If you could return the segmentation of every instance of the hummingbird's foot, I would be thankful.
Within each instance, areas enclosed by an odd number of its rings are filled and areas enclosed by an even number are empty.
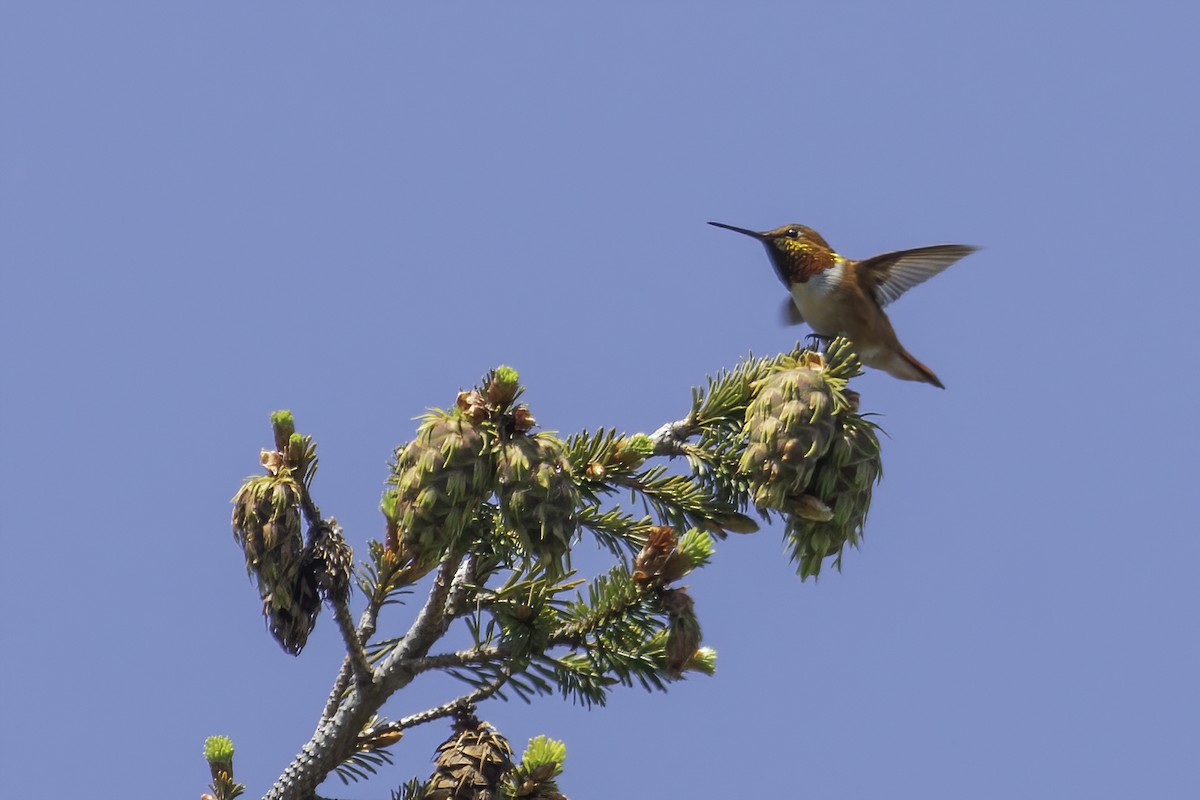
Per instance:
[[[805,349],[820,353],[826,352],[829,345],[835,337],[814,333],[810,333],[804,339]]]

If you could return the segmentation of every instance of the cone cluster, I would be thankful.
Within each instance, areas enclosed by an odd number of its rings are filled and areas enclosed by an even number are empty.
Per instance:
[[[478,534],[472,526],[489,516],[484,513],[494,496],[499,512],[499,522],[521,553],[561,567],[578,527],[577,510],[581,499],[563,441],[548,433],[530,433],[536,422],[525,405],[513,403],[520,392],[516,371],[502,366],[488,375],[481,388],[460,393],[454,407],[426,415],[414,440],[397,449],[387,492],[381,506],[389,525],[385,548],[413,562],[433,564],[464,546],[464,541]]]
[[[747,477],[752,499],[758,509],[781,512],[787,521],[786,537],[801,576],[818,575],[825,557],[840,557],[845,544],[858,544],[874,487],[881,473],[880,450],[874,426],[857,414],[857,395],[845,389],[847,380],[859,372],[859,362],[845,339],[836,339],[823,356],[809,350],[780,362],[774,370],[754,384],[745,419],[746,446],[739,470]]]

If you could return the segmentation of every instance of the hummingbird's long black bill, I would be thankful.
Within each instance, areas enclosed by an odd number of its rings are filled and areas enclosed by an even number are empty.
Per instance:
[[[718,222],[713,222],[711,221],[707,224],[717,227],[730,230],[736,232],[761,240],[763,239],[763,234],[758,232]]]

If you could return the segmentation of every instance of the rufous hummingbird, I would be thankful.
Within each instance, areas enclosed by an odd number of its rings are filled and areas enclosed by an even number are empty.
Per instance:
[[[901,344],[883,308],[907,290],[937,274],[978,248],[953,243],[885,253],[858,262],[836,253],[817,232],[801,224],[791,224],[761,233],[717,222],[708,224],[734,231],[762,241],[780,279],[792,294],[784,310],[789,324],[807,323],[820,338],[844,336],[851,340],[862,363],[902,379],[925,382],[945,388],[932,371],[910,354]]]

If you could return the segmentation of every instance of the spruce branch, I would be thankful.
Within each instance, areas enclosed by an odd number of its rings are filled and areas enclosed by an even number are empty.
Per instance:
[[[411,682],[416,673],[406,668],[404,661],[427,654],[429,647],[445,632],[442,626],[446,621],[445,605],[461,559],[448,557],[438,568],[426,602],[400,643],[376,671],[377,679],[369,685],[347,686],[347,692],[332,714],[323,715],[315,732],[265,796],[263,800],[310,800],[316,787],[337,767],[359,755],[357,737],[391,695]]]
[[[468,553],[462,561],[454,575],[445,605],[445,610],[443,624],[443,631],[451,621],[466,612],[466,606],[475,588],[479,563],[479,559],[476,553]]]
[[[321,513],[312,496],[310,487],[308,481],[299,481],[299,503],[302,511],[307,521],[310,526],[317,525],[322,523]]]
[[[453,586],[454,579],[461,566],[458,558],[447,558],[437,570],[427,601],[400,642],[379,666],[380,683],[391,693],[411,681],[414,673],[405,668],[405,663],[414,658],[425,655],[434,642],[444,633],[448,623],[446,605]]]
[[[345,698],[354,670],[348,654],[343,661],[327,699],[321,718],[322,723],[333,717]],[[367,608],[362,612],[357,629],[357,636],[360,647],[372,637],[377,625],[377,619],[381,606],[373,603],[369,599]]]
[[[348,654],[343,660],[327,699],[319,722],[324,723],[331,719],[341,706],[350,683],[350,678],[354,671]]]
[[[598,576],[589,584],[586,600],[581,593],[564,611],[562,624],[549,635],[549,643],[554,644],[585,645],[590,637],[594,639],[608,632],[610,636],[620,634],[616,632],[629,626],[633,629],[644,629],[649,623],[649,610],[646,605],[647,593],[634,582],[628,569],[619,565],[613,567],[608,574]]]
[[[438,669],[446,669],[494,662],[503,660],[511,655],[509,648],[502,646],[482,646],[451,653],[445,653],[413,659],[407,662],[405,666],[416,674]]]
[[[473,554],[467,554],[459,564],[442,601],[443,606],[439,614],[441,620],[437,624],[433,641],[440,639],[455,619],[463,615],[466,611],[467,600],[474,591],[473,580],[478,558]],[[369,648],[368,661],[374,664],[381,664],[391,658],[401,647],[410,644],[408,635],[373,642]],[[443,568],[454,565],[454,559],[449,559]],[[424,657],[428,650],[428,646],[420,653],[420,657]],[[407,667],[410,662],[406,662],[403,666]],[[428,602],[426,608],[430,607]]]
[[[580,526],[591,531],[597,542],[619,559],[624,560],[629,553],[636,553],[644,543],[645,536],[644,531],[652,522],[649,516],[636,517],[619,508],[601,512],[598,506],[585,506],[579,510],[578,519]]]
[[[380,543],[372,541],[369,546],[371,562],[364,562],[358,576],[358,584],[367,596],[368,602],[360,617],[355,636],[359,650],[363,650],[363,662],[366,666],[367,673],[371,673],[370,660],[365,653],[364,646],[376,632],[379,615],[385,605],[397,602],[396,595],[408,591],[410,571],[397,567],[397,560],[385,551]],[[364,675],[361,665],[357,670],[353,665],[351,656],[347,655],[343,661],[327,699],[321,719],[325,721],[334,715],[345,698],[352,674]],[[473,565],[475,560],[472,554],[465,563]],[[347,640],[347,651],[351,653],[351,646]],[[343,640],[347,639],[343,628]]]
[[[379,768],[384,765],[392,765],[394,761],[389,750],[381,747],[359,752],[355,752],[335,767],[335,772],[344,784],[365,780],[377,773]]]
[[[356,682],[361,685],[371,683],[375,677],[366,655],[361,639],[352,619],[346,598],[331,598],[333,614],[347,651],[346,661],[349,665]]]
[[[473,691],[463,695],[439,706],[403,718],[392,724],[399,731],[442,718],[452,716],[457,712],[468,708],[496,694],[512,677],[512,670],[505,668],[498,671],[495,677],[490,681],[483,684]]]
[[[689,413],[646,436],[602,428],[563,439],[537,432],[513,370],[500,367],[477,389],[460,393],[455,406],[425,416],[415,439],[397,449],[382,509],[388,525],[384,543],[374,542],[356,577],[367,601],[355,627],[345,595],[350,573],[347,548],[333,519],[323,521],[310,489],[317,462],[311,438],[295,434],[289,415],[276,428],[277,450],[263,461],[269,474],[249,479],[235,500],[234,531],[250,566],[257,565],[276,605],[289,586],[292,564],[329,604],[347,651],[313,735],[267,794],[265,800],[309,800],[332,771],[357,780],[392,762],[386,750],[409,727],[454,716],[456,735],[439,752],[465,753],[491,735],[472,715],[478,701],[557,694],[586,706],[603,705],[614,685],[663,690],[690,671],[711,674],[716,653],[702,645],[694,598],[674,582],[711,560],[714,537],[758,527],[741,512],[750,508],[787,522],[785,540],[802,576],[817,575],[823,561],[839,567],[844,546],[857,546],[880,463],[875,427],[858,415],[858,396],[845,387],[858,361],[836,342],[827,355],[799,351],[763,359],[750,358],[693,391]],[[466,682],[469,692],[391,723],[375,717],[385,702],[420,675],[435,670]],[[578,586],[568,557],[585,528],[618,562],[567,601],[563,593]],[[376,640],[382,610],[427,574],[432,584],[405,631],[387,630]],[[475,645],[452,652],[432,649],[460,619]],[[643,516],[601,502],[623,491],[644,504]],[[685,456],[691,474],[646,463],[650,458]],[[459,765],[444,761],[437,772],[445,787],[458,786]],[[309,522],[308,545],[299,550],[301,517]],[[519,796],[541,797],[527,780]],[[298,653],[304,638],[294,636],[289,652]],[[289,549],[275,552],[282,531]]]

